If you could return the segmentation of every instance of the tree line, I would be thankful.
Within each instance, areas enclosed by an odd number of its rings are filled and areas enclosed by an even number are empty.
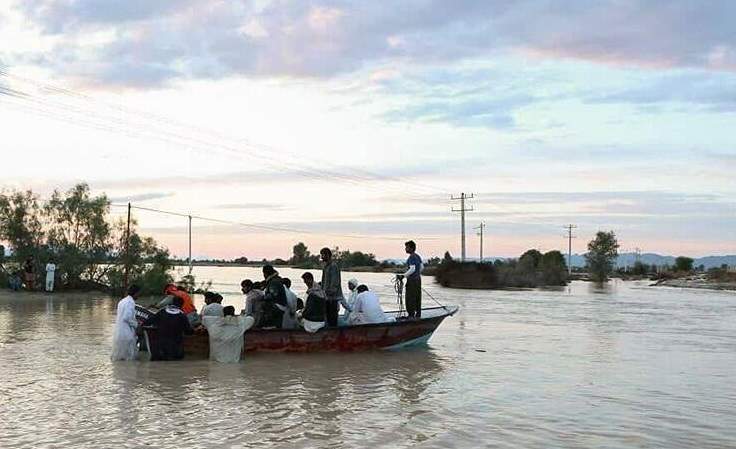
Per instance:
[[[31,256],[38,273],[49,260],[54,260],[57,265],[57,284],[60,289],[106,289],[121,292],[124,282],[124,267],[128,265],[130,282],[140,282],[151,292],[159,293],[165,284],[173,281],[169,272],[171,264],[168,250],[149,237],[141,236],[137,231],[137,223],[132,221],[126,250],[126,223],[122,219],[112,220],[110,216],[111,202],[105,194],[93,196],[87,184],[81,183],[64,192],[55,190],[49,198],[44,200],[30,190],[16,190],[0,193],[0,239],[8,243],[12,251],[10,259],[1,265],[0,276],[5,278]]]

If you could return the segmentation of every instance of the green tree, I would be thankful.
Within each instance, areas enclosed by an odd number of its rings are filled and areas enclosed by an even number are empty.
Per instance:
[[[640,261],[636,261],[633,266],[631,272],[634,275],[639,276],[643,276],[649,273],[650,271],[650,267],[646,264],[645,264]]]
[[[599,231],[594,239],[588,243],[588,251],[585,256],[587,266],[593,280],[597,282],[604,282],[608,280],[608,275],[613,271],[613,267],[618,255],[618,250],[619,246],[614,231],[607,232]]]
[[[307,247],[302,241],[293,246],[293,255],[291,259],[291,263],[296,264],[301,264],[307,262],[310,256],[310,253]]]
[[[87,281],[99,282],[104,272],[97,271],[99,264],[105,260],[112,248],[111,227],[107,220],[111,201],[104,195],[93,197],[87,184],[78,184],[63,194],[56,190],[42,208],[46,219],[46,242],[49,253],[56,259],[60,278],[65,280],[65,284],[70,287],[76,287],[81,283]]]
[[[21,261],[30,256],[37,256],[45,237],[41,220],[42,214],[42,208],[38,198],[31,190],[26,191],[15,191],[8,194],[0,194],[0,238],[10,244],[15,259]]]
[[[125,247],[125,234],[126,224],[121,221],[113,223],[108,220],[110,203],[105,195],[92,196],[87,184],[80,184],[63,193],[55,191],[47,202],[43,203],[30,191],[17,191],[0,194],[0,239],[9,242],[15,260],[20,263],[28,256],[35,256],[39,271],[50,256],[56,259],[61,288],[111,288],[116,291],[122,290],[124,283],[124,267],[127,262],[130,267],[130,282],[141,282],[147,292],[159,293],[165,283],[171,282],[169,253],[152,239],[139,236],[135,230],[135,222],[131,223],[130,248],[126,254]]]
[[[519,259],[518,264],[518,269],[525,273],[531,273],[535,272],[539,269],[542,258],[541,252],[535,249],[530,249],[525,252]]]
[[[145,294],[160,294],[166,284],[174,282],[170,272],[173,266],[168,250],[158,245],[153,238],[140,236],[136,229],[137,223],[133,219],[131,226],[128,249],[126,252],[125,236],[126,223],[120,221],[115,223],[113,233],[113,246],[110,257],[119,263],[108,267],[105,273],[105,279],[112,290],[119,293],[123,291],[125,286],[125,269],[128,268],[128,284],[136,283],[142,286]]]
[[[343,251],[338,251],[335,255],[341,266],[346,268],[353,267],[369,267],[377,265],[378,261],[375,259],[375,255],[371,253],[364,253],[360,251],[352,252],[348,250]]]
[[[565,285],[567,281],[567,266],[565,260],[565,258],[560,251],[555,250],[545,253],[542,257],[539,266],[542,272],[542,280],[545,285]]]
[[[694,260],[688,257],[680,256],[675,259],[675,270],[683,272],[689,272],[693,270],[693,266]]]

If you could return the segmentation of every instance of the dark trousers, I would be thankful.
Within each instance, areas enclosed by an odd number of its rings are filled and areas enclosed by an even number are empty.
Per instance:
[[[326,321],[328,327],[337,327],[338,323],[338,315],[339,305],[337,300],[329,299],[325,302]]]
[[[181,340],[170,338],[158,338],[152,342],[150,350],[151,358],[152,361],[161,361],[180,360],[184,358],[184,352]]]
[[[421,317],[421,278],[417,278],[415,279],[410,277],[406,279],[405,301],[406,309],[409,317]]]
[[[272,327],[281,328],[282,324],[283,316],[284,312],[278,308],[275,304],[271,303],[265,303],[263,308],[263,312],[262,321],[260,327]]]

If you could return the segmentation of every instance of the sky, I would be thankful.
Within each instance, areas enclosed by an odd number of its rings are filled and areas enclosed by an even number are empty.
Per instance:
[[[564,225],[576,224],[573,252],[582,252],[598,230],[615,230],[622,250],[693,256],[736,253],[736,2],[709,0],[496,1],[428,0],[381,1],[51,0],[0,0],[0,149],[5,170],[0,182],[2,189],[32,189],[44,196],[83,181],[120,204],[173,211],[222,221],[192,220],[194,257],[288,257],[295,242],[303,241],[315,251],[324,246],[373,252],[380,258],[402,257],[404,239],[415,239],[423,256],[460,255],[460,218],[451,195],[472,194],[466,219],[468,257],[478,257],[479,239],[474,228],[485,221],[484,255],[517,256],[529,248],[567,250]],[[155,237],[178,255],[187,255],[187,218],[133,209],[142,232]],[[113,214],[122,216],[125,208],[114,206]]]

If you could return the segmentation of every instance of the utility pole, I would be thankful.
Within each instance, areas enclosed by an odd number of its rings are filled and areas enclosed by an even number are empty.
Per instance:
[[[481,221],[479,226],[473,229],[478,229],[479,231],[477,235],[480,237],[480,261],[482,264],[483,260],[483,237],[484,229],[486,225],[483,221]]]
[[[130,239],[131,217],[131,212],[132,206],[130,201],[127,206],[127,222],[125,236],[125,250],[124,273],[124,294],[127,294],[127,290],[129,286],[129,266],[130,256],[129,243]]]
[[[571,255],[572,251],[571,246],[572,239],[576,237],[572,233],[574,228],[578,227],[577,226],[572,224],[570,224],[563,227],[568,231],[566,236],[564,236],[568,238],[568,274],[570,277],[572,269],[571,260]]]
[[[465,212],[475,210],[472,208],[465,208],[465,200],[474,198],[474,194],[466,195],[465,193],[461,193],[459,197],[451,196],[451,200],[460,200],[461,204],[459,209],[452,209],[453,212],[461,212],[461,261],[464,262],[466,258],[466,248],[465,225]]]
[[[190,275],[191,275],[193,266],[192,265],[193,261],[192,260],[192,216],[188,214],[188,256],[189,254],[188,261],[188,270]]]

